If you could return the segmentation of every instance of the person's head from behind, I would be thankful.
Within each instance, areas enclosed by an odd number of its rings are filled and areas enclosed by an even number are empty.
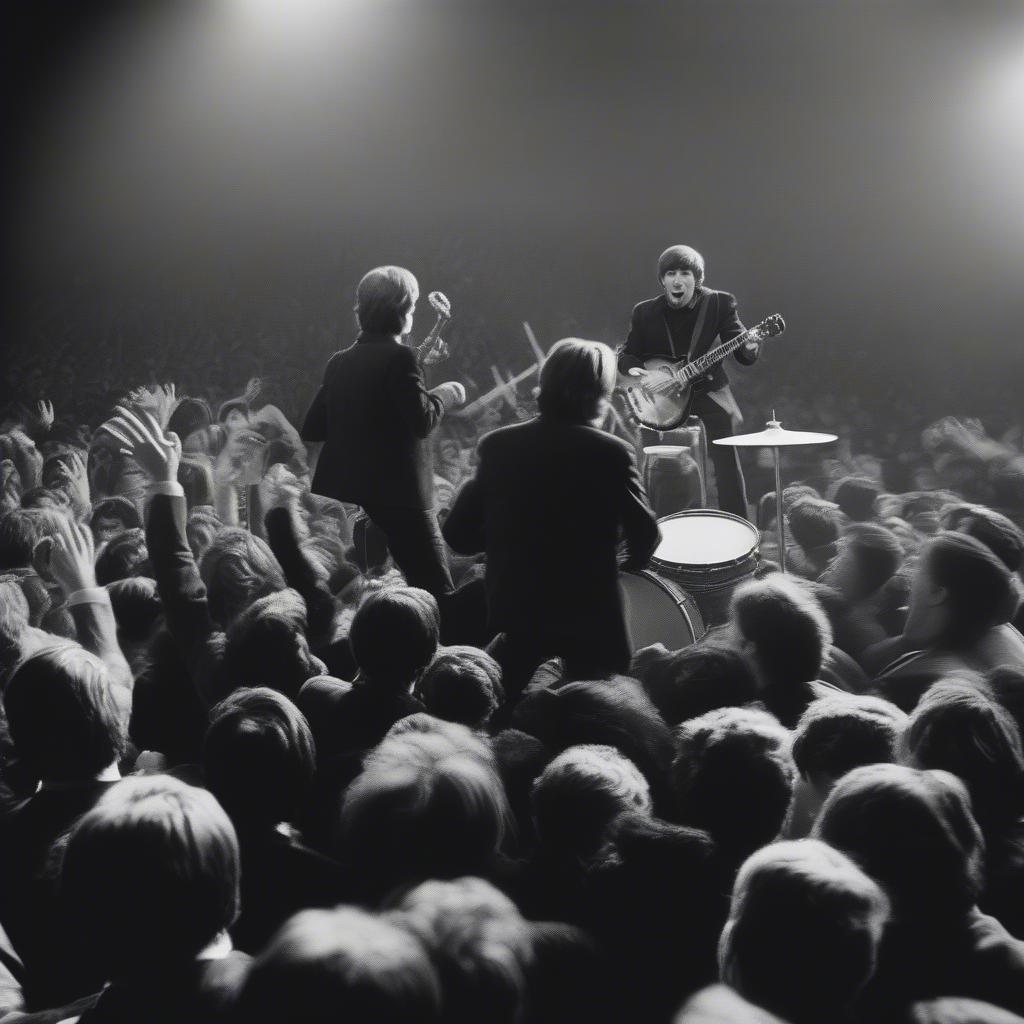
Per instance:
[[[1024,761],[1018,729],[1010,714],[997,702],[980,689],[976,681],[966,678],[943,680],[930,687],[912,712],[903,738],[902,751],[905,762],[916,768],[945,770],[962,780],[971,794],[973,813],[984,831],[1014,824],[1024,813]]]
[[[212,545],[216,536],[222,527],[222,522],[212,506],[197,506],[190,509],[186,522],[186,535],[189,546],[196,560],[200,561],[205,553]]]
[[[797,501],[790,507],[787,518],[787,524],[794,541],[811,556],[819,560],[825,560],[834,556],[840,532],[840,516],[835,505],[816,498],[805,497]]]
[[[95,567],[97,583],[102,586],[133,576],[153,576],[153,570],[149,557],[145,533],[141,528],[132,528],[116,535],[102,547],[97,555]]]
[[[203,749],[203,765],[207,784],[242,833],[252,830],[271,829],[283,822],[293,821],[303,805],[313,781],[316,757],[314,741],[306,719],[290,700],[274,690],[264,687],[236,690],[212,709]]]
[[[137,508],[131,500],[122,496],[113,496],[102,500],[94,505],[90,519],[90,526],[97,546],[109,542],[117,535],[127,530],[139,528],[143,525]]]
[[[839,543],[837,556],[827,568],[821,578],[822,582],[836,589],[849,601],[861,601],[873,595],[892,578],[899,569],[904,559],[903,547],[896,535],[886,527],[875,523],[853,523],[845,530]]]
[[[66,783],[86,782],[115,767],[124,752],[126,742],[124,714],[118,706],[105,665],[99,658],[77,645],[68,643],[38,651],[22,662],[12,674],[3,695],[5,714],[18,757],[35,777],[45,782]]]
[[[436,599],[425,590],[402,586],[377,590],[364,599],[353,617],[349,634],[352,653],[362,677],[379,687],[408,692],[415,680],[436,654],[439,638],[440,618]]]
[[[709,831],[731,863],[736,863],[778,835],[787,813],[796,773],[790,750],[790,733],[772,715],[752,708],[722,708],[683,723],[676,732],[677,753],[670,773],[679,822]]]
[[[341,855],[370,898],[380,898],[399,885],[415,883],[428,878],[451,878],[463,875],[486,874],[503,841],[510,818],[506,795],[488,746],[468,730],[451,723],[442,723],[443,731],[410,731],[387,738],[368,755],[362,772],[347,789],[343,797],[338,835]]]
[[[463,724],[474,729],[486,730],[493,715],[504,702],[504,693],[501,683],[501,668],[491,656],[478,648],[463,646],[452,646],[441,649],[424,672],[417,684],[415,692],[430,713],[442,719]]]
[[[720,707],[745,705],[757,698],[757,681],[747,659],[738,651],[722,643],[703,641],[646,661],[639,655],[631,670],[640,680],[646,692],[668,725],[673,726]]]
[[[1007,568],[984,544],[970,536],[956,532],[942,532],[931,539],[922,551],[912,581],[905,633],[928,645],[960,645],[974,643],[989,630],[1010,620],[1016,612],[1019,602],[1019,585]]]
[[[742,585],[733,593],[730,616],[738,631],[744,651],[750,659],[761,686],[786,686],[817,679],[825,656],[831,643],[831,628],[824,610],[811,594],[792,580],[778,573]]]
[[[991,670],[984,675],[986,689],[1011,716],[1017,726],[1019,734],[1024,742],[1024,669],[1008,665],[1004,665]]]
[[[155,580],[145,576],[132,576],[108,584],[107,588],[118,629],[118,638],[125,644],[142,644],[151,639],[163,621],[163,609]]]
[[[905,924],[922,925],[930,921],[960,921],[977,900],[983,880],[984,840],[971,811],[970,799],[964,784],[947,772],[918,770],[903,765],[877,764],[854,769],[838,782],[823,807],[812,834],[850,856],[864,871],[881,884],[892,902],[894,917]]]
[[[255,600],[235,617],[228,629],[223,664],[225,682],[229,686],[267,686],[293,698],[306,680],[324,671],[324,666],[311,655],[306,636],[307,618],[305,601],[294,589],[286,588]]]
[[[854,768],[872,763],[891,763],[898,760],[898,745],[907,720],[906,714],[890,702],[874,696],[843,694],[819,699],[810,704],[795,727],[792,742],[792,754],[799,776],[795,789],[791,820],[786,833],[791,836],[806,834],[825,800],[838,780]]]
[[[616,366],[614,351],[602,343],[567,337],[556,343],[548,353],[541,370],[538,406],[543,418],[577,424],[592,423],[604,415],[615,384]]]
[[[705,275],[705,264],[702,255],[690,246],[679,244],[668,247],[661,255],[658,262],[658,279],[671,308],[682,308],[691,302],[697,288],[701,286]]]
[[[539,738],[553,754],[583,743],[614,746],[638,768],[654,787],[661,785],[673,755],[672,733],[637,680],[617,675],[609,680],[586,680],[569,682],[552,689],[543,689],[530,693],[520,701],[513,715],[513,726]]]
[[[393,336],[405,335],[411,332],[414,312],[419,295],[418,281],[411,272],[399,266],[381,266],[370,271],[361,279],[357,287],[355,312],[360,329],[365,332]]]
[[[331,910],[304,910],[287,921],[253,963],[239,998],[240,1018],[255,1024],[292,1020],[312,1024],[430,1024],[441,1019],[441,985],[426,949],[415,935],[391,921],[352,907],[341,907]]]
[[[570,747],[551,761],[534,783],[531,802],[534,827],[544,853],[556,859],[584,864],[598,853],[615,821],[625,814],[649,815],[653,807],[649,784],[636,766],[613,747],[593,744]]]
[[[285,589],[286,585],[282,569],[266,542],[241,528],[225,528],[219,532],[200,560],[199,567],[202,580],[207,589],[210,613],[215,622],[225,629],[252,603],[262,597]]]
[[[721,978],[746,998],[796,1024],[840,1017],[873,973],[877,951],[888,914],[888,902],[881,888],[845,855],[817,840],[774,843],[754,853],[742,866],[734,884],[730,913],[718,946]]]
[[[521,1019],[526,990],[526,977],[531,957],[531,927],[509,898],[481,878],[465,877],[449,881],[428,880],[402,896],[395,904],[393,918],[421,939],[437,967],[442,983],[447,1021],[469,1023],[479,1021],[515,1023]]]
[[[34,548],[40,537],[37,517],[29,510],[20,508],[9,511],[0,518],[0,570],[27,568],[31,566]]]
[[[62,865],[60,884],[62,902],[81,934],[98,950],[109,977],[155,972],[191,961],[232,925],[239,911],[239,855],[235,829],[212,794],[165,775],[124,779],[103,796],[72,830]]]
[[[954,505],[943,511],[940,524],[943,529],[964,533],[982,542],[1000,559],[1010,572],[1018,572],[1024,564],[1024,531],[1005,515],[986,507],[978,505]]]
[[[836,486],[833,495],[833,499],[843,513],[853,522],[865,522],[876,518],[876,504],[882,492],[880,486],[874,481],[867,478],[850,476],[841,479]]]

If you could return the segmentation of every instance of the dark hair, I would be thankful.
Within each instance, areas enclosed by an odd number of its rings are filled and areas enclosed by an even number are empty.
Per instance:
[[[424,672],[416,687],[416,693],[430,713],[446,720],[463,724],[473,728],[486,728],[493,714],[504,703],[504,691],[501,684],[501,668],[491,656],[478,648],[463,646],[442,648]]]
[[[166,427],[166,433],[175,433],[183,441],[191,434],[198,430],[212,426],[213,418],[211,407],[205,399],[186,396],[180,399],[171,414]]]
[[[854,522],[861,522],[873,519],[875,515],[876,502],[881,492],[879,485],[869,478],[849,476],[841,479],[834,490],[833,499],[845,515]]]
[[[531,803],[536,832],[548,853],[585,860],[597,853],[612,824],[621,814],[641,812],[648,815],[652,808],[649,784],[636,766],[616,749],[607,745],[585,744],[570,747],[551,761],[534,783]]]
[[[309,1024],[335,1024],[341,1020],[355,1024],[427,1024],[441,1020],[441,986],[426,950],[416,937],[395,923],[353,907],[339,907],[333,910],[304,910],[290,919],[252,964],[239,998],[239,1019],[256,1024],[293,1020]]]
[[[920,923],[930,920],[962,916],[975,904],[981,890],[983,875],[984,841],[972,813],[967,788],[953,776],[941,771],[922,771],[900,765],[878,764],[856,768],[841,779],[828,797],[814,827],[814,835],[847,854],[887,890],[897,918]]]
[[[864,522],[851,524],[844,532],[844,540],[857,564],[863,594],[871,595],[891,579],[903,563],[903,549],[895,533],[880,524]]]
[[[769,713],[750,708],[721,708],[684,723],[676,731],[677,750],[671,775],[680,822],[709,831],[729,861],[735,863],[779,834],[788,809],[796,773],[790,750],[790,733]]]
[[[29,509],[13,509],[0,517],[0,569],[25,568],[31,566],[33,551],[39,537],[37,519]]]
[[[153,569],[149,559],[145,532],[138,527],[125,531],[110,539],[100,550],[96,558],[95,570],[97,583],[102,586],[132,576],[153,576]]]
[[[105,665],[96,656],[76,645],[66,644],[48,648],[33,654],[19,665],[11,676],[3,695],[5,713],[16,750],[28,769],[39,779],[57,781],[82,781],[90,779],[121,757],[125,749],[125,718],[115,699]]]
[[[187,508],[191,509],[197,506],[209,506],[214,501],[214,483],[212,470],[208,464],[183,457],[178,468],[177,478],[184,491]]]
[[[754,644],[757,663],[769,682],[784,685],[812,681],[818,678],[824,658],[831,643],[831,629],[827,618],[818,601],[796,583],[778,573],[763,579],[744,583],[734,592],[731,605],[732,617],[743,638]]]
[[[370,271],[361,279],[357,287],[355,312],[361,331],[390,335],[396,335],[401,332],[407,315],[415,306],[419,293],[418,283],[414,275],[404,268],[396,266],[381,266]]]
[[[419,672],[429,664],[437,651],[440,623],[436,599],[425,590],[409,587],[394,587],[372,593],[363,601],[353,617],[349,637],[353,656],[360,670],[367,678],[386,685],[408,686]]]
[[[538,737],[554,754],[574,745],[593,744],[613,746],[637,766],[654,787],[661,785],[672,758],[673,747],[670,730],[636,680],[620,676],[609,680],[577,681],[527,694],[515,709],[512,722],[516,727]]]
[[[258,598],[236,616],[227,630],[223,664],[224,682],[228,689],[241,686],[267,686],[293,698],[306,680],[317,673],[310,659],[305,633],[307,618],[305,601],[297,592],[289,588]]]
[[[775,843],[755,852],[743,865],[735,881],[730,917],[723,933],[720,952],[722,978],[754,1003],[799,1024],[829,1019],[849,1006],[872,974],[883,929],[888,916],[888,902],[880,887],[845,855],[814,839]]]
[[[935,583],[946,590],[951,617],[949,628],[950,640],[972,642],[992,627],[1010,621],[1018,608],[1020,597],[1019,587],[1003,563],[981,542],[965,534],[945,531],[938,534],[929,541],[921,555]]]
[[[189,546],[197,560],[201,560],[204,554],[212,545],[223,524],[212,506],[205,506],[197,505],[189,510],[186,522],[186,535]]]
[[[567,337],[556,343],[548,353],[541,370],[538,408],[543,416],[572,423],[587,423],[599,415],[603,403],[611,397],[616,377],[616,364],[614,352],[602,343]]]
[[[791,535],[798,545],[806,550],[821,552],[829,557],[835,554],[835,546],[840,534],[840,518],[835,505],[818,499],[808,497],[799,499],[789,509],[787,520]]]
[[[312,784],[316,757],[314,741],[306,719],[292,702],[267,686],[237,690],[211,710],[209,727],[204,741],[203,762],[207,785],[239,827],[272,827],[295,819]]]
[[[210,612],[215,622],[226,628],[247,607],[259,598],[285,589],[286,585],[283,572],[267,543],[244,529],[231,527],[219,530],[199,562],[200,575],[207,590]]]
[[[510,819],[506,795],[488,746],[469,730],[451,723],[442,723],[443,731],[408,731],[386,738],[366,759],[364,770],[349,786],[343,798],[339,834],[344,858],[371,897],[384,895],[398,885],[433,878],[486,874],[507,830]]]
[[[903,740],[903,748],[907,758],[915,767],[942,769],[955,775],[965,783],[971,796],[974,815],[984,831],[1016,822],[1024,813],[1024,756],[1017,727],[1009,712],[967,680],[948,679],[935,684],[925,693],[911,714]]]
[[[735,649],[714,641],[703,641],[670,653],[663,659],[653,663],[647,668],[635,667],[632,671],[638,675],[645,690],[666,722],[672,726],[720,707],[745,705],[757,698],[757,682],[746,658]]]
[[[104,498],[93,506],[89,524],[95,529],[98,520],[102,518],[119,520],[125,529],[141,528],[143,524],[138,510],[135,505],[130,499],[120,495]]]
[[[187,963],[237,918],[239,907],[239,854],[235,831],[228,817],[211,794],[167,776],[148,776],[121,780],[74,827],[64,857],[61,876],[61,895],[78,931],[99,946],[111,977],[157,964],[164,968]]]
[[[690,246],[679,244],[668,247],[660,256],[658,262],[658,274],[659,282],[669,271],[678,269],[692,271],[698,286],[702,284],[705,274],[705,264],[702,255]]]
[[[1018,572],[1024,563],[1024,531],[1005,515],[983,506],[973,505],[952,506],[944,512],[941,519],[942,528],[967,534],[982,542],[1000,559],[1010,572]]]
[[[107,587],[120,637],[128,642],[138,643],[150,638],[163,617],[162,605],[155,580],[146,576],[133,576],[111,582]]]
[[[1016,723],[1019,734],[1024,742],[1024,669],[1008,665],[1003,665],[991,670],[985,674],[985,682],[988,689],[1003,708],[1007,710]]]
[[[795,728],[792,743],[792,755],[798,771],[804,778],[837,780],[854,768],[866,764],[896,761],[898,743],[908,717],[895,705],[876,696],[843,694],[819,699],[810,704]]]

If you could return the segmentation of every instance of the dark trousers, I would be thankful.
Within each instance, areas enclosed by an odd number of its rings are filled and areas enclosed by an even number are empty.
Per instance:
[[[390,553],[409,585],[426,590],[441,601],[454,590],[447,559],[447,552],[435,510],[371,505],[363,507],[370,520],[385,536]]]
[[[690,412],[703,420],[707,436],[708,450],[715,472],[720,510],[749,519],[745,483],[739,457],[739,449],[731,446],[720,446],[713,443],[716,439],[733,435],[735,431],[731,415],[706,394],[697,394]]]

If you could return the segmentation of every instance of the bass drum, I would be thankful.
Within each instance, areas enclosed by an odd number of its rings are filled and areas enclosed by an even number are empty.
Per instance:
[[[726,621],[732,592],[739,584],[753,575],[759,564],[760,533],[750,522],[738,516],[716,510],[686,510],[659,520],[662,538],[651,561],[652,568],[660,575],[677,583],[694,597],[707,623],[715,625]]]
[[[622,571],[619,577],[619,585],[630,644],[633,651],[661,641],[670,652],[688,646],[705,636],[706,631],[702,615],[693,599],[680,587],[670,580],[663,579],[648,571],[632,572]]]

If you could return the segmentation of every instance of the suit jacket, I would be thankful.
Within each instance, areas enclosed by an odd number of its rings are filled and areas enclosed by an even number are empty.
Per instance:
[[[451,548],[465,555],[485,550],[489,624],[493,630],[587,639],[605,650],[629,650],[618,583],[617,544],[624,533],[631,567],[646,565],[661,536],[637,471],[631,447],[614,436],[591,427],[540,417],[495,431],[480,440],[476,475],[462,487],[442,531]]]
[[[380,505],[424,509],[434,506],[432,456],[426,439],[443,416],[444,406],[440,398],[427,391],[413,351],[391,337],[363,332],[352,346],[335,354],[327,364],[323,382],[305,418],[301,432],[304,441],[325,442],[316,467],[311,490],[325,496],[365,506]]]
[[[685,357],[691,341],[692,331],[682,337],[670,335],[666,318],[668,307],[667,297],[663,294],[655,298],[643,301],[634,307],[629,334],[619,357],[620,372],[642,365],[645,359],[655,356],[678,358]],[[728,342],[746,330],[738,317],[736,298],[729,293],[700,287],[693,311],[694,328],[700,323],[700,330],[690,352],[690,361],[708,352],[719,341]],[[714,392],[727,387],[729,383],[723,360],[712,370],[710,391]],[[733,354],[741,365],[751,365],[757,358],[757,354],[749,355],[741,347]]]

